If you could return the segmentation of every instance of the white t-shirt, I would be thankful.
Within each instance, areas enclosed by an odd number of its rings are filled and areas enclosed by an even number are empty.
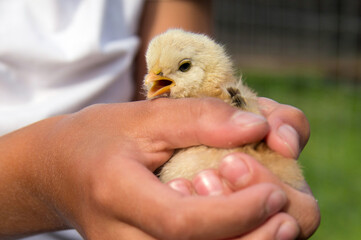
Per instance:
[[[129,101],[133,94],[132,75],[131,66],[139,44],[139,40],[136,34],[144,0],[7,0],[0,2],[0,136],[4,134],[39,120],[52,116],[76,111],[91,104]]]
[[[91,104],[129,101],[133,94],[132,75],[132,64],[140,42],[136,34],[144,0],[5,0],[0,2],[0,136],[4,134],[39,120],[52,116],[76,111]],[[75,231],[62,231],[48,235],[44,234],[35,236],[27,239],[39,240],[44,239],[82,239]]]

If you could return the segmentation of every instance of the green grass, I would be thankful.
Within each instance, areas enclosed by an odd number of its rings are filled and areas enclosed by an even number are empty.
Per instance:
[[[255,71],[243,71],[243,76],[247,84],[258,92],[260,96],[269,97],[279,102],[296,106],[306,114],[311,126],[311,137],[300,157],[301,164],[304,166],[305,176],[315,195],[318,200],[321,211],[321,225],[317,231],[311,239],[332,240],[346,239],[351,240],[358,240],[361,236],[361,152],[361,85],[357,86],[339,82],[335,83],[318,74],[262,73]]]

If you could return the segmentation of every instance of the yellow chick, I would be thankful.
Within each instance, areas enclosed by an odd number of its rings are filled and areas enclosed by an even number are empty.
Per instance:
[[[178,98],[193,97],[215,97],[243,110],[260,114],[256,94],[233,75],[233,68],[232,63],[222,47],[205,35],[188,32],[178,29],[172,29],[157,36],[150,42],[146,54],[148,73],[145,77],[144,84],[148,99],[160,97]],[[243,152],[252,156],[269,169],[284,182],[298,189],[302,188],[304,180],[301,169],[296,160],[287,158],[269,149],[264,141],[235,148],[227,149],[213,148],[205,146],[196,146],[178,150],[166,164],[160,170],[159,177],[162,182],[167,182],[176,178],[192,179],[201,170],[218,167],[221,160],[225,155],[234,152]]]

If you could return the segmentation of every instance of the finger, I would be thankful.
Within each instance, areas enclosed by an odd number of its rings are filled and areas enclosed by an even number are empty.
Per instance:
[[[195,193],[199,195],[206,196],[213,196],[229,194],[233,191],[221,180],[217,170],[213,169],[207,169],[209,170],[204,170],[199,173],[194,177],[192,181]]]
[[[266,98],[259,98],[259,103],[263,114],[267,119],[270,126],[270,131],[266,139],[267,143],[270,147],[272,149],[278,152],[287,157],[297,158],[300,152],[306,144],[309,138],[310,133],[310,129],[309,124],[304,114],[298,109],[291,106],[287,105],[280,104],[270,99]]]
[[[265,222],[265,223],[251,232],[237,239],[244,240],[252,240],[256,239],[271,240],[291,240],[296,239],[299,234],[300,230],[298,225],[294,218],[293,218],[287,214],[283,213],[278,213]]]
[[[298,221],[301,229],[301,236],[306,237],[311,235],[318,227],[320,220],[319,208],[315,199],[311,194],[299,191],[280,181],[278,177],[273,174],[256,160],[250,156],[242,153],[237,153],[226,156],[220,165],[219,170],[220,176],[225,179],[233,190],[239,190],[252,185],[266,182],[275,184],[282,187],[282,188],[287,194],[289,201],[284,210]],[[244,170],[246,167],[247,171]]]
[[[191,207],[197,207],[191,216],[192,217],[186,219],[192,221],[203,222],[203,224],[198,227],[199,232],[194,234],[199,234],[199,236],[195,235],[197,240],[204,234],[208,230],[209,236],[205,235],[203,236],[207,239],[217,239],[227,237],[236,236],[248,232],[261,224],[270,216],[279,210],[279,204],[283,204],[285,200],[282,192],[274,192],[266,198],[268,198],[267,203],[264,202],[264,194],[266,189],[272,185],[260,185],[226,196],[214,197],[214,202],[209,200],[209,198],[198,198],[199,203]],[[208,212],[208,217],[196,214],[199,210]],[[212,227],[212,230],[208,229],[208,227]],[[264,218],[265,213],[268,217]],[[222,202],[218,202],[219,199]]]
[[[179,215],[175,228],[176,230],[167,235],[171,236],[170,239],[175,239],[176,236],[185,236],[185,239],[217,239],[239,235],[248,232],[256,227],[266,220],[270,216],[279,210],[279,206],[283,204],[285,200],[282,192],[274,192],[275,195],[268,196],[267,203],[263,202],[265,190],[268,186],[266,185],[248,189],[244,192],[226,196],[219,196],[207,198],[203,197],[193,197],[193,199],[186,199],[178,205],[177,210],[171,215]],[[174,228],[174,225],[168,225],[167,228]]]
[[[218,239],[240,235],[254,228],[285,206],[287,200],[284,193],[275,186],[268,184],[261,184],[236,193],[225,196],[210,197],[194,196],[183,196],[162,183],[143,166],[132,161],[127,168],[121,167],[112,167],[106,176],[98,175],[96,183],[92,188],[95,192],[93,200],[96,202],[95,206],[100,206],[107,211],[109,211],[119,219],[157,238],[176,239],[182,236],[186,239]],[[109,178],[109,173],[122,175],[127,181],[112,179],[112,189],[107,189],[107,185],[103,183],[103,178]],[[141,184],[142,191],[138,191]],[[115,194],[119,192],[128,194]]]
[[[210,98],[204,99],[191,99],[157,99],[145,102],[144,106],[147,110],[142,112],[144,121],[142,124],[147,127],[147,136],[154,141],[163,142],[165,148],[170,149],[179,148],[202,144],[217,147],[232,147],[260,140],[268,133],[268,125],[265,118],[258,115],[238,110],[219,100]]]
[[[191,196],[194,191],[193,192],[193,187],[191,182],[185,179],[179,178],[178,179],[174,179],[167,183],[168,186],[174,190],[180,193],[185,196]]]
[[[181,178],[173,179],[166,184],[174,190],[180,193],[185,196],[189,196],[193,194],[195,195],[210,196],[222,195],[226,194],[230,194],[232,191],[221,179],[219,175],[217,170],[213,169],[207,169],[209,170],[204,170],[199,173],[193,178],[192,182],[186,179]]]

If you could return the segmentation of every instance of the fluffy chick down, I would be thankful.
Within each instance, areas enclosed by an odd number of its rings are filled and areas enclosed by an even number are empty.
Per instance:
[[[215,97],[221,99],[227,103],[246,111],[260,114],[256,93],[247,86],[243,84],[242,79],[238,79],[234,76],[232,63],[222,46],[218,44],[206,35],[188,32],[178,29],[172,29],[155,37],[150,43],[146,55],[148,73],[145,78],[144,86],[148,99],[159,97],[179,98],[190,97]],[[177,150],[169,161],[163,165],[159,173],[160,181],[167,182],[176,178],[192,179],[197,173],[204,169],[217,168],[222,158],[232,152],[243,152],[252,156],[256,159],[284,182],[298,189],[304,188],[304,178],[299,164],[296,160],[284,157],[271,149],[263,142],[228,149],[213,148],[205,146],[196,146]]]

